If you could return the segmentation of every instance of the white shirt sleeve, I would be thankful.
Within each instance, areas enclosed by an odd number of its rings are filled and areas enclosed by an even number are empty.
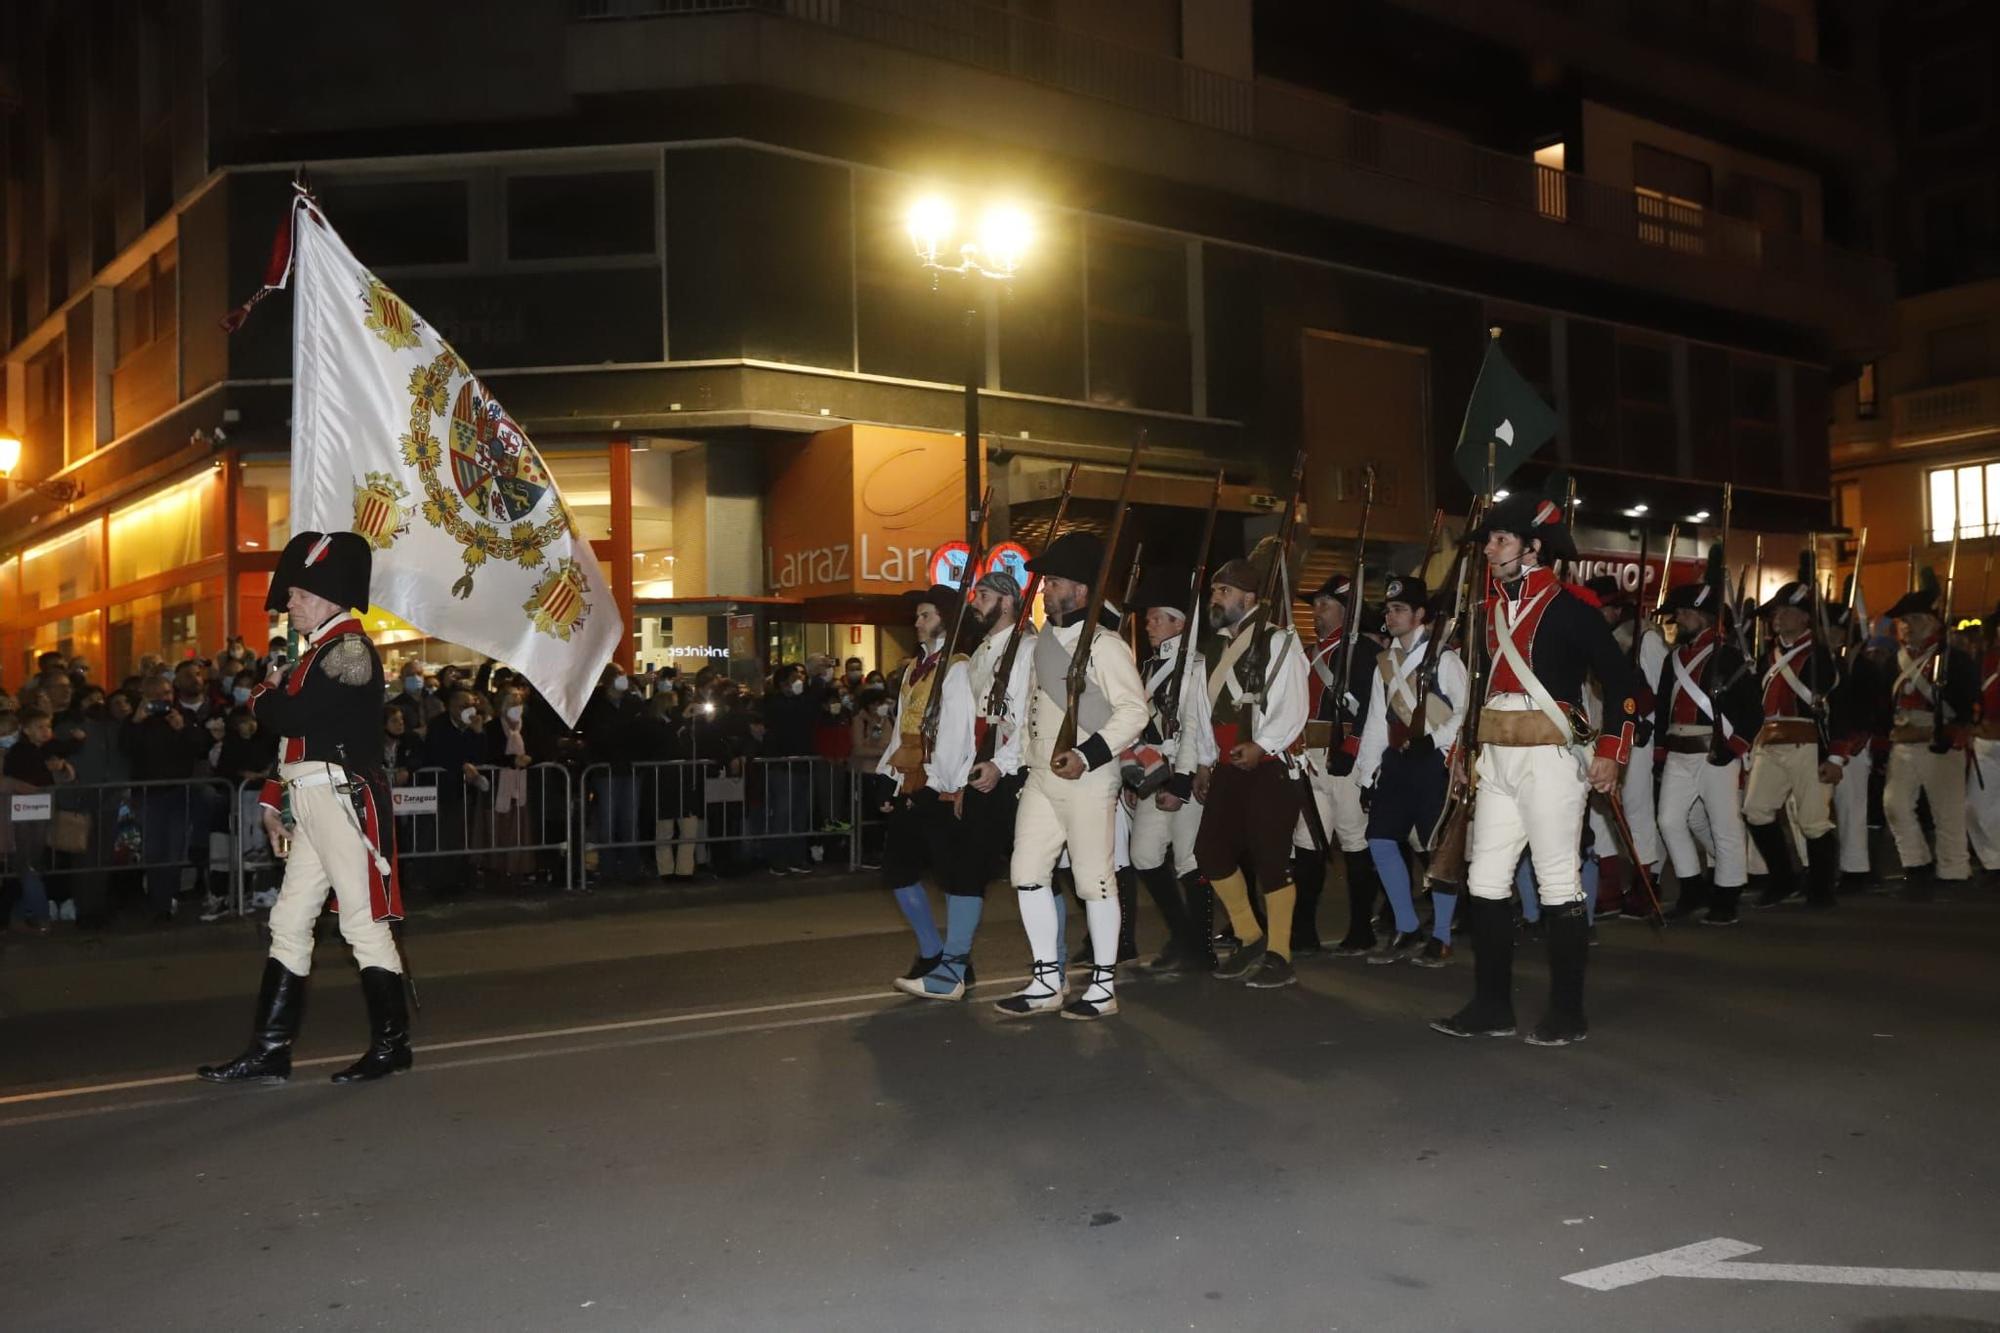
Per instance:
[[[1097,627],[1099,637],[1090,654],[1089,672],[1111,706],[1111,716],[1096,733],[1107,748],[1112,762],[1142,734],[1150,718],[1147,696],[1129,646],[1115,632]]]
[[[1175,766],[1175,772],[1190,773],[1201,767],[1214,765],[1219,759],[1206,685],[1206,664],[1202,654],[1196,653],[1189,662],[1183,682]]]
[[[1263,707],[1257,710],[1256,726],[1251,739],[1269,756],[1282,758],[1303,731],[1308,715],[1307,665],[1303,647],[1294,631],[1279,631],[1280,641],[1274,647]]]
[[[1024,635],[1018,648],[1005,694],[1006,717],[994,723],[999,729],[992,759],[1003,774],[1011,776],[1019,771],[1024,761],[1022,738],[1027,719],[1030,697],[1029,693],[1034,640],[1032,636]]]
[[[1387,708],[1382,676],[1379,669],[1371,673],[1369,703],[1352,774],[1356,783],[1361,786],[1372,786],[1378,773],[1387,742],[1386,716]]]
[[[942,793],[949,794],[962,789],[969,774],[975,752],[974,707],[968,662],[961,661],[950,666],[936,687],[944,691],[940,704],[937,734],[927,768],[927,785]]]
[[[902,730],[903,693],[899,688],[889,739],[875,766],[876,775],[894,778],[898,775],[891,762],[901,742]]]
[[[1438,663],[1438,689],[1451,703],[1450,716],[1433,731],[1433,741],[1439,754],[1448,754],[1458,740],[1468,709],[1469,675],[1457,650],[1446,649]]]

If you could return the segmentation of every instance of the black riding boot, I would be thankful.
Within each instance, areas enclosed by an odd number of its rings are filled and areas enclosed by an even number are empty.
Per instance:
[[[251,1045],[240,1055],[224,1065],[199,1067],[197,1076],[211,1082],[284,1082],[291,1071],[291,1046],[299,1031],[305,997],[307,977],[292,973],[277,958],[267,958],[260,988]]]
[[[1839,875],[1839,849],[1837,832],[1829,831],[1807,842],[1808,873],[1806,895],[1806,904],[1809,908],[1822,909],[1835,907],[1837,900],[1835,885]]]
[[[1588,925],[1584,903],[1578,902],[1543,909],[1550,976],[1550,998],[1548,1014],[1525,1038],[1530,1045],[1561,1046],[1583,1040],[1588,1033],[1583,1008],[1584,976],[1588,951]]]
[[[1218,963],[1213,936],[1214,892],[1211,884],[1198,870],[1183,876],[1181,880],[1187,904],[1190,940],[1196,943],[1196,950],[1193,956],[1195,969],[1202,971],[1214,971]]]
[[[1139,871],[1140,878],[1169,931],[1169,941],[1149,966],[1149,970],[1162,973],[1179,972],[1198,954],[1199,949],[1192,937],[1188,911],[1171,864],[1163,864]]]
[[[402,974],[381,968],[363,968],[359,974],[367,1007],[371,1041],[367,1052],[351,1066],[332,1075],[332,1082],[339,1084],[373,1080],[411,1068],[413,1061],[409,1040],[409,1024],[404,994],[404,979]]]
[[[1139,873],[1129,866],[1115,871],[1116,894],[1120,909],[1120,922],[1116,962],[1121,963],[1138,958],[1136,941],[1136,920],[1138,903]]]
[[[1365,850],[1343,852],[1348,900],[1348,924],[1346,934],[1333,951],[1338,956],[1361,956],[1375,948],[1374,910],[1383,893],[1378,872],[1371,853]]]
[[[1752,903],[1758,909],[1773,907],[1797,892],[1799,887],[1791,859],[1790,839],[1783,825],[1775,820],[1767,825],[1746,825],[1751,839],[1766,864],[1767,874],[1765,886]]]
[[[1710,878],[1703,873],[1679,879],[1677,900],[1665,912],[1668,919],[1678,920],[1692,915],[1709,906],[1711,895]]]
[[[1474,950],[1475,995],[1470,1003],[1452,1016],[1432,1022],[1431,1028],[1447,1035],[1505,1037],[1515,1035],[1516,1025],[1511,999],[1511,964],[1515,944],[1511,902],[1469,896],[1465,910]]]
[[[1317,930],[1317,909],[1323,893],[1326,871],[1326,857],[1313,849],[1295,849],[1292,859],[1293,880],[1297,893],[1290,936],[1290,944],[1293,955],[1318,954],[1325,951]]]

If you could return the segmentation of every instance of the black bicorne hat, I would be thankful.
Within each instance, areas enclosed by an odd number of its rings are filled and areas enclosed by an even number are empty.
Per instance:
[[[1430,593],[1422,578],[1415,575],[1391,574],[1386,582],[1383,597],[1384,604],[1401,603],[1428,611],[1430,606]]]
[[[1185,568],[1152,566],[1142,572],[1129,609],[1141,615],[1152,608],[1160,607],[1185,617],[1191,595],[1190,582],[1191,572]]]
[[[1536,492],[1516,491],[1493,503],[1475,533],[1475,540],[1482,544],[1493,531],[1511,532],[1525,542],[1531,537],[1540,539],[1542,546],[1540,564],[1546,567],[1558,560],[1572,560],[1578,555],[1573,538],[1563,519],[1562,504]]]
[[[265,602],[265,610],[278,613],[286,610],[288,591],[296,586],[348,609],[366,608],[370,603],[369,585],[372,567],[372,549],[365,538],[351,532],[324,533],[305,531],[293,535],[281,554],[277,569],[273,574]]]
[[[1072,531],[1061,534],[1040,553],[1028,561],[1026,567],[1029,572],[1047,577],[1056,577],[1087,585],[1096,577],[1103,555],[1102,539],[1088,532]]]
[[[1328,597],[1345,604],[1351,595],[1352,589],[1351,577],[1344,573],[1336,573],[1331,575],[1320,585],[1312,591],[1308,600],[1315,600],[1321,597]]]
[[[1894,620],[1918,613],[1936,615],[1940,598],[1940,590],[1935,572],[1927,566],[1918,570],[1918,586],[1907,593],[1889,608],[1886,614]]]
[[[1723,549],[1719,542],[1710,546],[1702,578],[1697,581],[1680,584],[1668,589],[1660,607],[1660,614],[1667,615],[1683,609],[1697,611],[1719,620],[1727,604],[1726,579],[1723,567]]]
[[[1781,586],[1772,597],[1756,610],[1758,615],[1766,615],[1785,606],[1795,607],[1811,615],[1815,612],[1816,593],[1813,584],[1813,558],[1811,552],[1801,552],[1797,577]]]

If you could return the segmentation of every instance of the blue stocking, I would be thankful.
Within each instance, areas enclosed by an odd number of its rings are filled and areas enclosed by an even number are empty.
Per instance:
[[[1524,853],[1517,864],[1516,886],[1520,901],[1524,921],[1531,924],[1538,922],[1541,912],[1539,898],[1530,858]]]
[[[1410,876],[1399,841],[1387,839],[1370,839],[1368,845],[1370,854],[1392,908],[1398,934],[1414,934],[1420,924],[1414,906]]]
[[[919,882],[894,890],[894,899],[915,934],[920,955],[925,958],[935,958],[942,953],[942,942],[937,929],[931,904],[923,885]]]
[[[1600,867],[1598,859],[1594,857],[1584,857],[1580,867],[1580,882],[1585,896],[1586,916],[1588,924],[1594,924],[1600,877]]]
[[[1451,936],[1451,926],[1458,897],[1457,893],[1439,891],[1434,888],[1431,894],[1434,912],[1433,937],[1442,943],[1449,945]]]

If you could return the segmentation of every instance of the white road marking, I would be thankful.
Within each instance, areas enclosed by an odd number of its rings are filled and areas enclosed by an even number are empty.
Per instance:
[[[540,1030],[417,1045],[413,1049],[418,1054],[427,1056],[447,1051],[608,1033],[850,1004],[912,999],[899,991],[889,990],[825,998],[660,1016],[650,1018]],[[195,1077],[191,1073],[111,1082],[0,1096],[0,1107],[186,1084]],[[350,1064],[353,1056],[332,1056],[293,1061],[294,1069]],[[973,989],[1024,984],[1031,978],[1025,975],[981,980]],[[715,1035],[762,1030],[761,1025],[738,1025]],[[0,1126],[27,1121],[0,1121]]]
[[[1725,1262],[1760,1251],[1760,1246],[1725,1238],[1713,1239],[1565,1276],[1563,1281],[1594,1290],[1607,1291],[1665,1277],[1790,1282],[1816,1284],[1908,1288],[1953,1291],[2000,1291],[2000,1272]]]

